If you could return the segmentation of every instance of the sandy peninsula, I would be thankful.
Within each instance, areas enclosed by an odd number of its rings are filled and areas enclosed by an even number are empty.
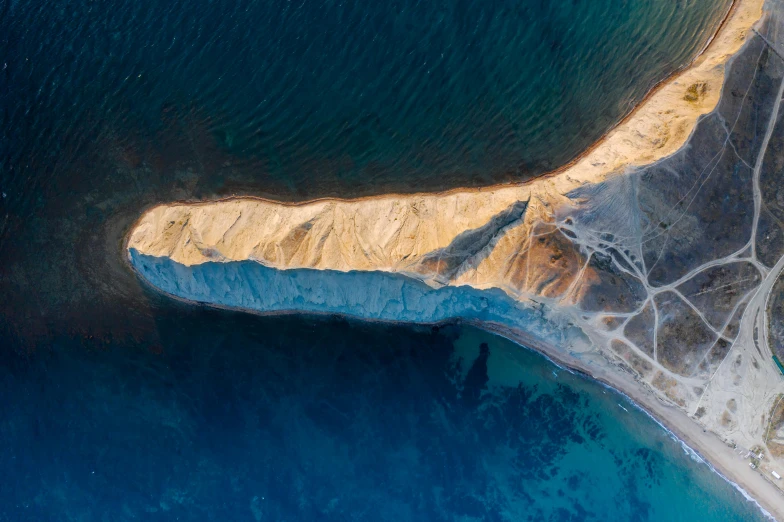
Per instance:
[[[126,246],[131,267],[151,286],[178,299],[258,313],[341,313],[369,320],[434,323],[460,318],[540,351],[555,361],[587,374],[629,396],[779,520],[784,520],[782,482],[769,478],[775,469],[784,475],[784,460],[766,447],[775,401],[784,391],[784,380],[772,360],[766,333],[767,299],[784,263],[784,224],[773,219],[779,204],[771,187],[782,182],[771,167],[778,159],[780,101],[784,92],[784,66],[770,49],[784,38],[781,5],[757,0],[736,0],[711,42],[689,66],[658,85],[634,111],[577,160],[557,171],[523,184],[429,194],[385,195],[352,200],[328,199],[289,204],[248,197],[206,202],[177,202],[148,209],[130,229]],[[765,454],[753,470],[748,454],[751,449]]]

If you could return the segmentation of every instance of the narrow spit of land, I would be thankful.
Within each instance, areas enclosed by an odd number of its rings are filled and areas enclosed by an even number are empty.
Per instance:
[[[731,438],[749,447],[760,438],[759,418],[784,386],[771,362],[757,360],[753,353],[770,356],[766,335],[757,353],[754,330],[764,331],[765,302],[784,261],[763,262],[758,254],[760,218],[763,206],[762,170],[779,115],[784,79],[776,76],[771,105],[758,112],[767,114],[747,143],[734,139],[746,131],[743,106],[764,96],[748,96],[763,73],[770,76],[761,37],[750,42],[751,28],[762,16],[761,0],[737,0],[711,43],[689,68],[666,82],[579,161],[556,174],[521,185],[431,194],[389,195],[351,200],[321,200],[291,205],[248,197],[214,202],[164,205],[148,210],[130,230],[126,247],[145,256],[170,259],[182,268],[233,261],[250,261],[281,270],[308,268],[342,272],[359,271],[395,272],[438,288],[465,285],[480,289],[498,288],[525,307],[543,307],[545,317],[566,317],[590,339],[586,347],[567,351],[534,334],[501,324],[481,324],[623,391],[752,496],[770,513],[784,521],[782,495],[777,485],[749,467],[728,445]],[[753,201],[752,222],[721,245],[687,250],[708,233],[701,229],[699,208],[721,177],[722,162],[745,172],[739,186],[718,186],[720,194],[739,191]],[[741,108],[718,107],[727,65],[745,44],[750,69],[741,67],[728,89]],[[711,308],[690,285],[714,291],[733,286],[733,296]],[[699,135],[705,158],[687,140],[695,135],[699,117],[714,111],[702,124],[714,132],[712,141]],[[660,181],[647,187],[638,174],[644,167],[670,176],[676,195]],[[766,23],[766,41],[778,41],[778,3]],[[679,175],[693,166],[694,179]],[[724,406],[737,401],[730,418]],[[186,289],[174,297],[189,300]],[[641,197],[649,208],[643,217]],[[719,221],[733,218],[718,213]],[[233,282],[216,279],[218,286]],[[690,166],[688,154],[697,154]]]

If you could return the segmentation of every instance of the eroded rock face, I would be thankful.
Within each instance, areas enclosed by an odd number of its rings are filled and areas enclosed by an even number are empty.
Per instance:
[[[753,18],[753,2],[741,2],[734,22],[719,37],[721,60],[707,52],[704,82],[687,75],[667,86],[663,100],[652,99],[659,112],[642,112],[640,123],[630,121],[578,164],[556,176],[523,185],[445,194],[379,197],[353,201],[327,200],[292,206],[252,199],[156,207],[143,215],[128,238],[131,263],[146,280],[167,293],[190,300],[263,312],[302,311],[349,314],[370,319],[433,322],[456,317],[504,325],[579,357],[596,353],[632,372],[640,382],[721,434],[757,441],[766,428],[756,412],[784,390],[766,342],[760,343],[758,331],[765,326],[765,298],[784,262],[784,146],[784,118],[779,104],[784,90],[784,63],[761,37],[751,33],[728,66],[718,102],[718,85],[710,78],[721,77],[727,53],[738,50]],[[700,118],[685,146],[672,137],[662,144],[651,137],[652,119],[675,126],[684,134],[682,113],[668,121],[666,105],[677,96],[694,118],[708,111],[712,92],[715,109]],[[777,45],[784,11],[776,4],[759,30]]]

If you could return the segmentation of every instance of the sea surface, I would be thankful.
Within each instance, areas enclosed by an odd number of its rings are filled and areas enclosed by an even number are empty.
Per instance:
[[[401,0],[369,3],[333,0],[168,0],[64,0],[34,1],[4,0],[2,69],[7,83],[6,116],[13,129],[9,155],[18,170],[37,151],[68,157],[94,141],[116,139],[120,148],[146,146],[132,134],[164,131],[171,118],[195,118],[183,124],[194,137],[203,132],[221,152],[251,165],[256,179],[271,178],[267,191],[285,198],[428,190],[516,181],[545,173],[573,159],[630,110],[659,81],[688,62],[706,43],[726,13],[731,0],[455,0],[451,1]],[[207,169],[209,151],[195,151],[193,161]]]
[[[59,339],[48,353],[0,365],[0,470],[0,520],[301,521],[694,521],[750,522],[764,519],[758,509],[623,397],[591,381],[558,368],[539,355],[509,341],[466,326],[410,327],[361,323],[335,318],[294,317],[266,318],[179,305],[160,317],[161,353],[91,349],[76,339]]]
[[[366,2],[251,0],[28,1],[0,0],[0,512],[0,521],[263,520],[659,520],[742,521],[762,519],[755,506],[618,394],[560,369],[523,347],[465,326],[406,327],[302,316],[262,318],[176,303],[141,284],[124,262],[123,239],[135,219],[150,205],[173,200],[252,194],[288,200],[440,189],[525,180],[568,162],[615,124],[655,83],[689,61],[701,49],[726,12],[730,0],[415,1]]]

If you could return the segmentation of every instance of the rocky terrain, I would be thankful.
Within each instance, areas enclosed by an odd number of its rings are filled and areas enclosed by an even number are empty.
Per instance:
[[[431,322],[460,318],[487,325],[534,347],[560,352],[588,371],[599,366],[634,377],[637,386],[678,409],[734,447],[765,452],[759,469],[784,471],[781,397],[784,392],[784,378],[772,359],[774,344],[782,355],[781,281],[775,286],[784,262],[784,117],[780,107],[784,89],[784,9],[779,2],[769,2],[761,19],[759,2],[739,1],[713,43],[691,68],[672,79],[594,149],[560,173],[523,185],[435,194],[320,201],[291,205],[250,198],[159,206],[146,212],[132,229],[127,243],[131,264],[141,277],[158,289],[181,299],[264,313],[295,311],[348,314],[372,320]]]

